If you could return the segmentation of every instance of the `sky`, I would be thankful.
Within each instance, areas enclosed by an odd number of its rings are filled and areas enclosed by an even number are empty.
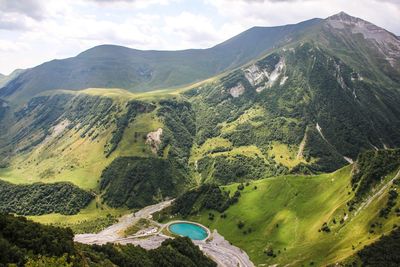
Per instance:
[[[75,56],[85,50],[100,44],[116,44],[138,49],[176,50],[191,48],[207,48],[223,41],[253,26],[275,26],[294,23],[317,17],[324,18],[343,11],[351,15],[365,19],[400,36],[400,0],[0,0],[0,73],[7,75],[17,68],[29,68],[50,60]]]

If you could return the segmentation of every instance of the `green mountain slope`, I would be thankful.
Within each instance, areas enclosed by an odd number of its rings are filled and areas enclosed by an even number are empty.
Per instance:
[[[303,265],[314,264],[318,266],[340,262],[380,237],[383,234],[389,233],[400,222],[399,211],[399,202],[397,198],[392,196],[392,192],[399,190],[399,178],[400,164],[398,160],[394,168],[382,172],[378,183],[352,208],[350,204],[358,195],[352,190],[355,166],[348,166],[333,173],[314,176],[285,176],[254,181],[240,188],[240,183],[222,187],[223,191],[228,192],[232,195],[237,191],[241,192],[239,200],[222,213],[218,212],[214,209],[204,209],[197,212],[197,203],[193,204],[193,213],[188,219],[200,222],[212,229],[216,229],[228,240],[246,251],[256,264]],[[398,151],[380,151],[376,158],[386,157],[390,153],[398,153]],[[390,211],[384,217],[381,212],[390,204]],[[372,175],[374,170],[366,168]],[[373,165],[374,159],[368,162]]]
[[[400,110],[397,104],[400,100],[399,82],[394,77],[398,77],[399,70],[397,57],[400,53],[400,41],[382,29],[382,35],[389,39],[377,46],[376,40],[370,40],[368,34],[376,34],[376,26],[362,35],[350,32],[352,20],[360,20],[344,15],[338,15],[341,20],[345,16],[346,21],[336,20],[337,16],[330,17],[299,40],[276,50],[267,56],[229,73],[219,79],[194,89],[186,93],[193,103],[197,114],[198,130],[196,139],[197,145],[192,161],[197,165],[203,179],[207,180],[210,175],[219,176],[227,171],[219,167],[222,161],[239,161],[243,163],[247,159],[234,159],[239,155],[256,157],[267,165],[266,170],[273,174],[285,172],[282,168],[276,168],[280,164],[292,170],[301,172],[332,171],[355,159],[360,151],[399,146]],[[392,59],[382,62],[376,56],[386,46],[392,48]],[[246,173],[229,175],[233,181],[250,176],[261,177],[249,167]],[[333,21],[344,28],[331,29]],[[338,44],[342,43],[339,51]]]
[[[4,132],[1,142],[1,160],[0,175],[1,179],[15,184],[48,183],[52,185],[57,182],[68,181],[84,189],[93,191],[98,194],[95,202],[81,212],[83,217],[76,216],[70,220],[60,216],[44,216],[43,221],[50,222],[52,217],[54,221],[78,224],[85,220],[93,221],[98,217],[104,217],[107,213],[114,214],[108,206],[115,208],[140,208],[177,195],[196,184],[191,175],[188,162],[195,132],[192,105],[173,91],[170,96],[165,92],[159,95],[155,93],[135,94],[119,90],[92,90],[79,92],[61,91],[36,97],[20,108],[9,106],[3,110],[3,119]],[[56,202],[50,202],[49,208],[40,213],[30,212],[28,214],[41,214],[60,212]]]
[[[158,88],[166,88],[190,83],[202,80],[228,69],[239,66],[259,56],[266,51],[277,45],[297,36],[304,30],[319,22],[318,18],[297,24],[277,27],[258,27],[252,28],[227,41],[208,49],[194,49],[178,51],[144,51],[111,45],[102,45],[88,50],[75,57],[61,60],[53,60],[26,71],[7,84],[0,92],[0,97],[10,97],[16,100],[26,99],[46,90],[59,89],[83,89],[92,87],[105,88],[123,88],[132,91],[149,91]]]

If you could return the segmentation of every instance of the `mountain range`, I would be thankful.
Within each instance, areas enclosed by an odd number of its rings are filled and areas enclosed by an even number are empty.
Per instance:
[[[108,214],[118,214],[125,209],[137,209],[171,198],[179,198],[168,216],[188,217],[222,233],[229,241],[245,250],[256,264],[315,264],[323,265],[360,260],[356,253],[369,244],[399,225],[399,204],[394,196],[398,186],[400,128],[400,38],[371,23],[341,12],[326,19],[312,19],[298,24],[275,27],[254,27],[212,48],[177,51],[144,51],[111,45],[97,46],[71,58],[47,62],[31,69],[21,70],[0,79],[0,180],[0,192],[30,192],[36,196],[48,195],[45,201],[38,201],[35,207],[25,207],[30,201],[8,195],[0,210],[26,215],[39,222],[56,223],[78,230],[82,225],[81,216],[88,218],[84,224],[93,225]],[[224,196],[215,196],[222,205],[217,207],[202,201],[219,190],[204,191],[202,186],[211,184],[226,191],[229,197],[239,192],[238,202],[226,204]],[[57,195],[58,188],[65,188],[64,198]],[[45,183],[54,186],[45,188],[35,183]],[[237,226],[242,221],[249,229]],[[300,240],[309,242],[303,246]],[[65,202],[71,198],[75,203]]]
[[[95,87],[100,88],[121,88],[135,92],[150,91],[155,89],[175,87],[203,80],[222,72],[239,66],[261,55],[271,48],[294,38],[307,28],[319,22],[318,18],[293,25],[289,25],[277,27],[254,27],[222,43],[207,49],[193,49],[177,51],[145,51],[112,45],[103,45],[95,47],[81,53],[75,57],[47,62],[31,69],[26,70],[23,74],[9,82],[0,92],[0,97],[6,97],[14,95],[14,98],[24,96],[28,97],[46,90],[59,89],[70,89],[75,90]]]

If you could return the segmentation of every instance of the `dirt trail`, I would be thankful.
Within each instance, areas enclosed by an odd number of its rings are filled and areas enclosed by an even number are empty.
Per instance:
[[[369,206],[373,200],[382,195],[385,190],[390,186],[391,186],[394,180],[400,177],[400,169],[399,169],[395,176],[388,182],[378,191],[367,199],[366,201],[362,203],[355,213],[355,216],[363,209]]]
[[[122,237],[123,232],[130,226],[137,222],[141,218],[149,218],[152,214],[165,208],[171,205],[173,200],[169,200],[154,205],[148,206],[139,211],[135,213],[123,216],[117,223],[111,226],[96,234],[81,234],[75,235],[74,240],[76,242],[88,244],[104,244],[108,242],[114,242]]]

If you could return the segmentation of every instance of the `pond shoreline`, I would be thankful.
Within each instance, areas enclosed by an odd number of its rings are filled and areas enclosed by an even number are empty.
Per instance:
[[[207,234],[208,235],[204,238],[199,240],[203,241],[209,239],[211,236],[211,232],[208,228],[201,224],[196,222],[190,221],[180,220],[176,220],[174,221],[168,222],[168,223],[164,225],[163,229],[165,229],[170,233],[173,235],[180,235],[178,234],[177,234],[172,231],[171,232],[170,226],[174,224],[190,224],[195,225],[202,228]]]

